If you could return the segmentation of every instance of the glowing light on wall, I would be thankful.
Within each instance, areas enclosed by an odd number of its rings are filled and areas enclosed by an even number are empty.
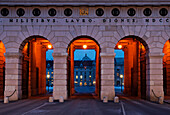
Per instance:
[[[51,49],[52,47],[53,46],[49,44],[48,47],[48,49]]]
[[[122,45],[118,45],[118,48],[121,49],[122,49]]]
[[[83,45],[83,48],[86,49],[87,47],[87,45]]]
[[[76,75],[76,79],[78,79],[78,75]]]
[[[81,79],[84,77],[81,75],[80,78]]]
[[[80,86],[82,86],[82,82],[80,82]]]

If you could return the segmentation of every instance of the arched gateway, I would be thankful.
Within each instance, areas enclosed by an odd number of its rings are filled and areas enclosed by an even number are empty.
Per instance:
[[[107,96],[109,100],[113,100],[115,96],[114,81],[115,72],[114,65],[115,54],[114,51],[118,44],[124,44],[125,41],[128,44],[138,44],[140,48],[132,47],[136,54],[131,52],[131,47],[126,56],[130,59],[124,59],[130,61],[125,64],[125,74],[130,74],[126,79],[135,78],[130,80],[126,80],[125,92],[140,96],[152,101],[157,101],[159,96],[164,97],[164,90],[167,95],[169,91],[169,83],[165,81],[169,77],[165,77],[168,72],[165,72],[169,59],[167,50],[168,46],[166,42],[170,37],[170,29],[169,27],[170,23],[169,8],[170,2],[143,0],[143,4],[138,0],[131,2],[127,0],[120,1],[112,0],[108,1],[100,0],[86,0],[81,2],[78,0],[72,0],[63,2],[61,1],[48,1],[42,0],[26,2],[21,0],[16,1],[14,0],[10,0],[6,1],[2,0],[0,3],[0,39],[3,43],[6,49],[5,55],[5,87],[4,96],[10,96],[16,89],[16,91],[10,98],[10,100],[17,100],[31,95],[43,93],[45,91],[42,78],[38,79],[41,73],[43,77],[44,70],[39,66],[45,64],[39,61],[38,57],[29,55],[28,50],[35,38],[42,45],[46,40],[52,44],[54,49],[53,55],[54,61],[54,75],[53,96],[56,101],[62,96],[66,99],[68,99],[70,95],[74,94],[74,85],[70,85],[74,80],[68,81],[68,78],[72,78],[73,72],[69,65],[69,58],[71,54],[69,51],[79,46],[71,47],[74,43],[77,44],[76,40],[80,40],[84,43],[89,40],[92,40],[96,47],[96,52],[99,58],[96,58],[96,69],[100,72],[96,72],[96,77],[99,76],[98,83],[96,86],[96,93],[101,100],[105,96]],[[36,62],[36,67],[32,67],[32,71],[30,71],[31,66],[28,57]],[[133,61],[131,61],[129,53],[133,54]],[[39,53],[45,47],[37,49]],[[31,85],[31,77],[38,75],[34,79],[33,77]],[[164,68],[164,79],[163,76],[163,66]],[[165,56],[163,61],[163,52]],[[138,81],[138,85],[134,83]],[[131,90],[133,86],[135,89]],[[32,74],[34,76],[28,76]],[[131,69],[133,64],[133,69]]]

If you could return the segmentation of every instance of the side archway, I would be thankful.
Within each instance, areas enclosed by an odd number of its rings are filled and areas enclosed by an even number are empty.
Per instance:
[[[4,55],[6,51],[5,52],[5,47],[2,41],[0,41],[0,99],[3,99],[4,95],[5,87],[5,56]]]
[[[20,60],[21,64],[20,69],[22,74],[21,78],[22,78],[21,86],[22,98],[29,98],[29,97],[38,95],[45,94],[47,93],[46,89],[46,85],[53,83],[53,72],[50,71],[50,74],[47,69],[47,65],[52,64],[49,66],[52,66],[51,69],[53,70],[53,63],[46,63],[46,51],[49,49],[53,49],[53,47],[51,43],[45,38],[41,36],[32,36],[25,39],[20,46],[19,52],[23,54],[21,55]],[[45,77],[48,76],[49,76],[49,78]],[[50,79],[50,83],[49,81]]]
[[[132,96],[136,96],[146,99],[147,91],[147,84],[148,86],[147,81],[149,77],[149,73],[147,73],[147,72],[149,61],[148,52],[149,54],[149,48],[147,44],[142,38],[135,36],[127,36],[123,38],[116,44],[115,49],[119,50],[123,50],[122,51],[124,54],[121,58],[116,56],[115,59],[115,76],[114,81],[116,86],[114,87],[119,87],[120,84],[121,88],[121,92],[122,90],[122,86],[124,86],[124,88],[123,93]],[[117,92],[119,92],[118,90]],[[118,53],[117,54],[118,56]]]

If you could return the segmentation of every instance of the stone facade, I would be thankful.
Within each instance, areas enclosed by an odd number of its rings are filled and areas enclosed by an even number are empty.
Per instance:
[[[85,6],[74,7],[72,6],[54,7],[50,6],[36,7],[11,6],[13,7],[0,6],[0,10],[3,8],[9,8],[9,15],[4,17],[5,16],[0,15],[0,39],[3,43],[6,51],[5,56],[6,65],[5,86],[5,90],[4,95],[7,96],[11,94],[16,88],[17,92],[9,99],[16,100],[20,99],[22,95],[21,80],[21,71],[22,67],[21,62],[22,55],[21,54],[22,50],[27,38],[31,36],[41,36],[48,39],[53,46],[54,50],[53,56],[54,60],[54,86],[53,96],[56,101],[61,95],[66,99],[68,98],[67,93],[67,48],[71,41],[80,36],[86,36],[94,38],[100,46],[101,70],[101,86],[100,97],[102,100],[104,96],[108,96],[108,100],[113,100],[115,95],[114,86],[114,49],[119,40],[125,37],[130,36],[136,36],[142,39],[147,44],[143,44],[148,48],[147,62],[149,63],[146,65],[147,77],[147,83],[146,81],[147,92],[146,90],[147,99],[154,101],[156,100],[152,92],[153,89],[156,95],[164,97],[163,86],[163,53],[162,53],[165,42],[169,40],[170,34],[170,13],[167,16],[160,16],[158,11],[162,8],[167,8],[169,12],[169,6],[146,6],[140,7],[134,6],[124,7],[112,6],[108,7],[102,6],[91,7]],[[22,18],[16,15],[16,9],[21,8],[25,9],[25,14]],[[120,9],[120,16],[112,16],[111,11],[114,7]],[[136,15],[132,17],[127,15],[127,10],[133,7],[136,11]],[[152,15],[148,17],[143,15],[143,10],[149,7],[152,11]],[[41,15],[37,17],[32,15],[32,10],[35,8],[39,8],[41,11]],[[68,17],[63,14],[65,8],[70,8],[73,12],[72,16]],[[48,10],[53,7],[57,12],[56,16],[52,17],[48,15]],[[104,16],[97,16],[95,13],[97,8],[103,8],[104,12]],[[80,15],[80,9],[88,9],[88,15]]]

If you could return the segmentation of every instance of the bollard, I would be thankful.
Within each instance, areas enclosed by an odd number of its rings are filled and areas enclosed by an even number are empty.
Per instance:
[[[54,98],[53,97],[49,97],[49,102],[54,102]]]
[[[59,101],[61,103],[65,102],[64,101],[64,100],[63,96],[60,96]]]
[[[9,97],[4,97],[4,103],[9,103]]]
[[[108,98],[109,97],[105,96],[103,98],[103,103],[107,103],[108,102]]]
[[[114,101],[114,103],[119,103],[119,97],[115,96]]]
[[[163,104],[163,98],[161,97],[158,98],[158,103],[161,104]]]

